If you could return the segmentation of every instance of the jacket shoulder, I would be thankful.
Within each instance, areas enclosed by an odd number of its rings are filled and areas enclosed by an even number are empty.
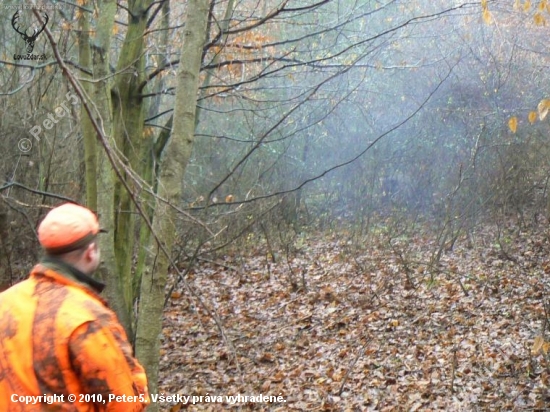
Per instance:
[[[87,322],[94,321],[100,321],[100,323],[110,322],[113,316],[113,312],[100,300],[88,294],[84,291],[78,288],[67,286],[67,293],[59,311],[58,321],[70,322],[73,329]]]

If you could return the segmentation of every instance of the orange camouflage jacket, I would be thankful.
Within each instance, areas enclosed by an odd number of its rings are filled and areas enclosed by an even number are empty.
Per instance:
[[[34,267],[29,278],[0,294],[0,412],[35,412],[52,411],[75,412],[142,412],[150,401],[147,387],[147,380],[144,370],[134,357],[125,332],[114,313],[96,291],[100,291],[103,285],[59,260],[48,259]]]

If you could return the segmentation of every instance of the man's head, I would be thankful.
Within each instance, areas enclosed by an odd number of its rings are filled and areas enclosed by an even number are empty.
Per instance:
[[[96,238],[101,229],[96,215],[85,207],[70,203],[66,203],[53,209],[47,214],[38,227],[38,238],[41,245],[47,255],[58,257],[85,273],[90,274],[96,270],[100,261],[100,253],[97,244]]]

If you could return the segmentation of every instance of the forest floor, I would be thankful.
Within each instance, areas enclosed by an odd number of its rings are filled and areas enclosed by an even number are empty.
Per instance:
[[[272,257],[261,238],[249,239],[250,247],[224,257],[199,261],[186,276],[186,284],[200,297],[200,301],[181,283],[172,291],[165,313],[161,358],[160,394],[190,396],[161,404],[165,411],[189,410],[194,411],[250,410],[267,411],[506,411],[543,410],[550,405],[550,344],[544,340],[550,317],[550,228],[543,222],[522,229],[510,222],[506,228],[488,225],[477,229],[467,238],[461,237],[437,259],[437,232],[425,230],[420,226],[402,228],[380,225],[359,243],[346,231],[295,237],[290,252]]]

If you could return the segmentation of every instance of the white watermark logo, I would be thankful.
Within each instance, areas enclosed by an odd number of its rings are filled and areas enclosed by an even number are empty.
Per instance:
[[[42,139],[40,137],[44,129],[46,130],[50,130],[62,119],[70,115],[71,111],[71,106],[77,105],[79,101],[78,97],[73,92],[68,92],[65,96],[65,100],[51,112],[48,113],[42,123],[33,126],[29,129],[29,133],[33,136],[37,143]],[[27,138],[21,138],[18,143],[18,147],[21,152],[27,153],[32,149],[33,143],[31,139]]]

